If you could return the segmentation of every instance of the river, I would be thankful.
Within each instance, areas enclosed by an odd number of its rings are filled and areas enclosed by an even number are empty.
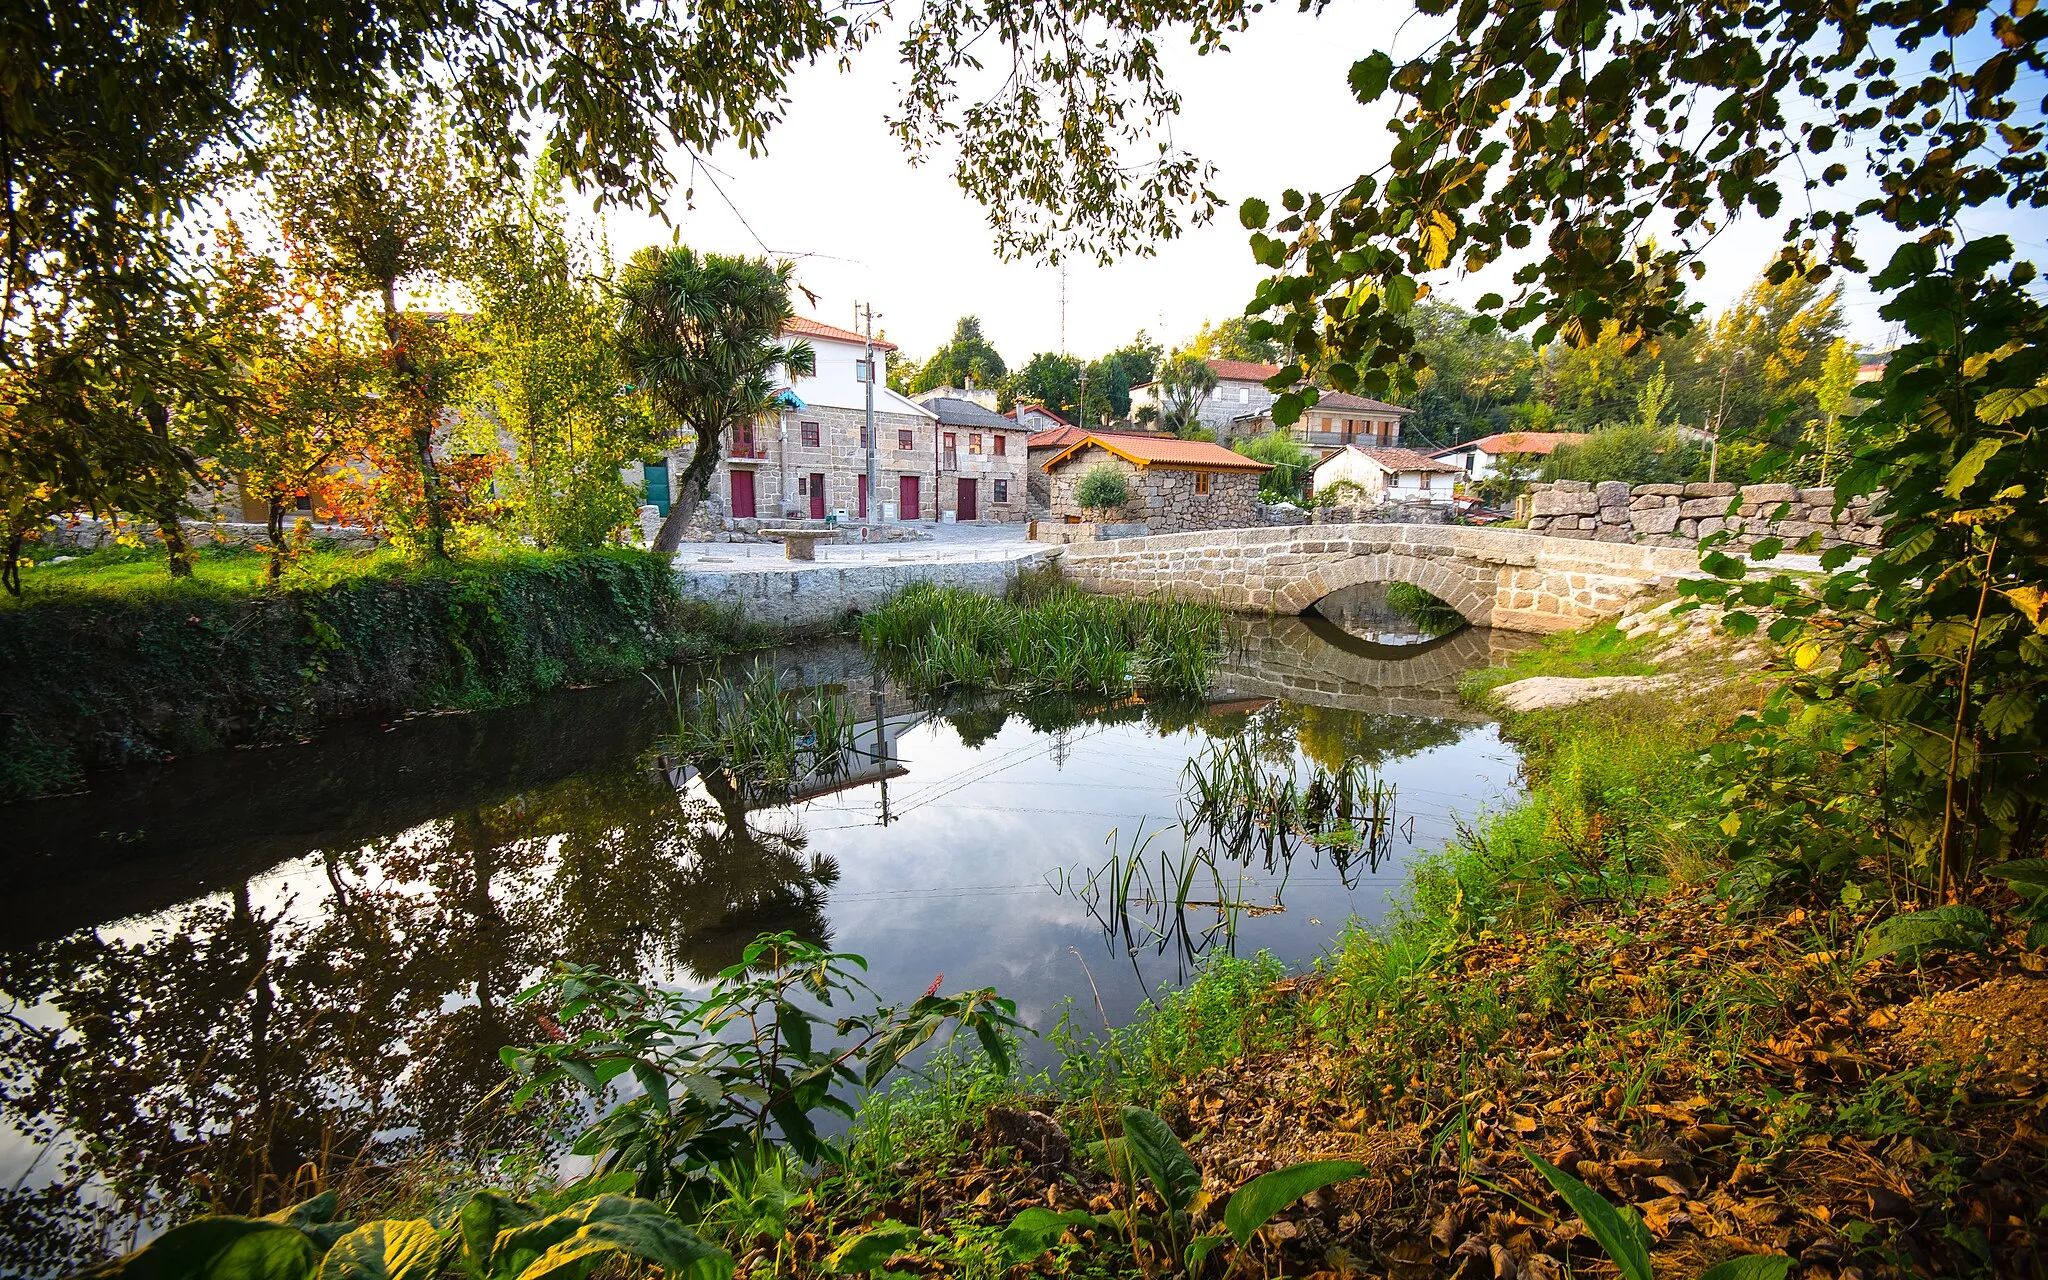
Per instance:
[[[682,985],[701,985],[761,931],[786,930],[865,956],[879,997],[904,1002],[930,987],[996,986],[1041,1031],[1071,1002],[1083,1023],[1124,1020],[1211,952],[1269,950],[1291,964],[1313,959],[1352,920],[1382,920],[1413,859],[1514,790],[1519,762],[1491,723],[1457,703],[1456,676],[1519,643],[1471,628],[1438,638],[1377,632],[1352,609],[1244,625],[1205,705],[990,703],[930,707],[876,682],[854,645],[832,642],[732,659],[728,670],[772,662],[787,683],[840,689],[858,714],[872,760],[856,777],[822,780],[796,802],[756,808],[658,753],[668,708],[645,680],[563,692],[517,708],[343,727],[298,745],[218,753],[95,779],[87,793],[2,809],[13,887],[0,907],[0,1179],[0,1270],[41,1275],[177,1205],[270,1206],[311,1167],[372,1166],[421,1147],[476,1145],[476,1105],[504,1080],[498,1048],[537,1037],[513,996],[557,957]],[[1089,889],[1089,871],[1138,846],[1148,861],[1181,853],[1182,774],[1192,757],[1237,740],[1278,769],[1360,758],[1393,787],[1394,811],[1379,838],[1351,858],[1308,848],[1290,859],[1219,860],[1212,875],[1229,912],[1144,901],[1122,916]],[[1031,1039],[1024,1055],[1042,1065],[1051,1052]]]

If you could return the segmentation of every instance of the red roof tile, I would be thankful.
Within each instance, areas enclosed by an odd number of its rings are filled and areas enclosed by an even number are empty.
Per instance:
[[[868,342],[864,334],[851,330],[840,328],[807,318],[793,316],[783,325],[782,332],[808,338],[814,338],[861,344]],[[877,350],[893,351],[898,349],[896,345],[878,337],[873,344]]]
[[[1207,363],[1220,380],[1237,381],[1255,381],[1262,382],[1280,373],[1280,367],[1268,364],[1233,360],[1209,359]]]
[[[1027,411],[1033,411],[1065,426],[1069,425],[1063,417],[1048,407],[1039,403],[1026,401],[1018,404],[1002,416],[1018,418]]]
[[[1441,461],[1415,450],[1395,447],[1369,447],[1353,444],[1346,447],[1352,451],[1367,457],[1390,471],[1414,472],[1462,473],[1462,468]]]
[[[1161,435],[1138,435],[1099,432],[1085,434],[1041,465],[1046,471],[1090,443],[1142,467],[1152,465],[1213,470],[1263,471],[1272,469],[1272,465],[1254,460],[1211,442],[1183,440],[1177,437]]]
[[[1405,414],[1412,413],[1412,409],[1339,391],[1326,391],[1321,394],[1316,404],[1304,412],[1312,412],[1316,410],[1347,410],[1355,412],[1367,412]]]

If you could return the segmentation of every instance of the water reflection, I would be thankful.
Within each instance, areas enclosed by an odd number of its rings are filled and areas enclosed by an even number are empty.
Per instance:
[[[1327,622],[1343,633],[1377,644],[1394,646],[1422,644],[1465,627],[1465,620],[1454,608],[1426,592],[1404,583],[1366,583],[1338,589],[1314,603],[1309,616]]]
[[[1102,862],[1113,840],[1176,822],[1185,763],[1213,742],[1241,742],[1264,761],[1334,768],[1361,761],[1397,789],[1401,824],[1374,837],[1374,856],[1337,862],[1323,846],[1275,859],[1228,856],[1228,902],[1287,909],[1238,912],[1221,944],[1306,959],[1351,916],[1378,917],[1410,854],[1513,783],[1513,754],[1450,697],[1450,681],[1492,652],[1484,633],[1463,633],[1404,662],[1341,650],[1295,619],[1247,627],[1211,702],[1052,698],[923,705],[874,682],[851,645],[774,655],[785,685],[834,689],[858,721],[852,771],[803,781],[790,799],[749,796],[718,769],[698,770],[660,751],[665,709],[644,682],[570,693],[518,709],[340,731],[303,746],[208,757],[100,781],[92,793],[9,810],[22,877],[0,911],[0,1173],[18,1188],[0,1201],[0,1267],[43,1275],[108,1243],[100,1231],[169,1206],[269,1210],[316,1174],[326,1183],[426,1148],[475,1152],[494,1142],[500,1046],[537,1035],[509,998],[556,958],[690,985],[731,962],[756,933],[780,928],[869,957],[871,983],[890,1000],[917,994],[942,970],[950,987],[997,985],[1041,1028],[1073,994],[1121,1019],[1192,958],[1184,946],[1134,956],[1129,937],[1107,939],[1085,905],[1048,889],[1048,873]]]

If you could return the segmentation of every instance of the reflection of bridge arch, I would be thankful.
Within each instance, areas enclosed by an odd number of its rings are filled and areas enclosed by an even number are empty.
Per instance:
[[[1382,715],[1417,716],[1477,723],[1489,718],[1460,702],[1456,692],[1459,678],[1466,670],[1489,665],[1529,642],[1503,633],[1468,627],[1426,644],[1413,646],[1374,645],[1336,631],[1349,643],[1339,644],[1325,633],[1336,629],[1325,620],[1304,617],[1241,621],[1233,630],[1232,643],[1219,666],[1212,694],[1224,691]]]
[[[1390,550],[1335,560],[1277,590],[1272,607],[1275,613],[1299,615],[1328,594],[1355,586],[1403,583],[1423,589],[1443,601],[1476,627],[1490,627],[1496,599],[1496,573],[1489,567],[1449,557],[1426,558]]]

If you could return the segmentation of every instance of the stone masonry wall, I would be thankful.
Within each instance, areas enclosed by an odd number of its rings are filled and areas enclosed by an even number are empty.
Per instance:
[[[1140,467],[1092,444],[1059,464],[1050,473],[1049,522],[1057,524],[1072,516],[1085,521],[1101,515],[1114,515],[1113,523],[1141,522],[1154,534],[1251,526],[1262,523],[1258,511],[1259,475],[1254,472],[1210,471],[1210,493],[1196,493],[1196,471],[1156,466]],[[1116,513],[1085,511],[1074,501],[1074,490],[1084,476],[1102,464],[1124,473],[1133,500]]]
[[[1788,546],[1818,532],[1823,547],[1845,544],[1875,548],[1883,532],[1878,509],[1870,497],[1851,498],[1837,514],[1832,487],[1798,488],[1788,484],[1735,485],[1727,483],[1653,484],[1630,487],[1622,482],[1560,481],[1533,486],[1529,531],[1557,537],[1687,548],[1714,534],[1728,530],[1733,544],[1742,548],[1766,537],[1780,537]]]

